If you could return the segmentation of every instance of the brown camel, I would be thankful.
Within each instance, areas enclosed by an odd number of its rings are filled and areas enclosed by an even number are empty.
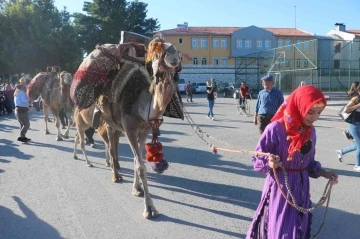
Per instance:
[[[45,125],[45,134],[49,134],[48,125],[48,112],[51,111],[54,116],[57,129],[57,136],[56,140],[61,141],[65,138],[68,138],[69,130],[71,122],[70,123],[71,115],[71,109],[70,88],[72,80],[71,74],[65,71],[60,72],[60,67],[48,67],[46,72],[40,72],[32,79],[27,88],[27,96],[32,100],[36,100],[41,95],[43,105]],[[60,126],[59,111],[64,109],[68,118],[68,127],[63,136],[60,131]]]
[[[115,74],[109,94],[105,97],[100,97],[96,103],[101,112],[102,117],[106,123],[106,128],[109,141],[109,148],[113,171],[113,183],[123,180],[118,171],[115,167],[117,158],[117,146],[118,132],[123,132],[126,136],[134,155],[134,180],[132,194],[135,196],[144,196],[145,209],[143,215],[146,219],[159,215],[150,196],[147,180],[147,171],[142,158],[146,139],[155,121],[162,117],[170,102],[175,99],[177,105],[181,104],[173,76],[176,70],[181,69],[181,59],[175,47],[169,43],[165,43],[161,36],[156,38],[150,43],[147,59],[152,61],[153,81],[148,71],[142,64],[137,64],[132,61],[122,60],[120,70]],[[132,72],[128,78],[124,79],[125,71]],[[85,91],[77,91],[80,93]]]
[[[72,115],[71,114],[71,110],[70,89],[72,78],[71,74],[65,71],[60,72],[62,73],[52,72],[48,74],[52,74],[51,78],[45,82],[44,86],[41,92],[41,97],[43,102],[43,106],[45,126],[45,134],[50,134],[48,127],[48,114],[50,110],[54,116],[55,122],[57,129],[57,136],[56,140],[61,142],[64,138],[68,138]],[[61,134],[60,129],[60,124],[59,111],[64,109],[68,119],[68,126],[64,134]]]

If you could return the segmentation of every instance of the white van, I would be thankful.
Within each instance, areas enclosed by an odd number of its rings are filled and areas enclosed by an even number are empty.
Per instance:
[[[186,83],[184,79],[180,79],[178,83],[179,90],[181,93],[185,93],[185,87]]]

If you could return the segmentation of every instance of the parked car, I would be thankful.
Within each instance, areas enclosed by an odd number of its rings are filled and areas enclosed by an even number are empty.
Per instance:
[[[195,93],[206,93],[206,89],[207,87],[206,83],[194,83],[196,84],[195,87],[193,86],[195,89]]]
[[[185,79],[180,79],[178,83],[178,85],[180,93],[185,93],[185,88],[186,82],[185,84]]]

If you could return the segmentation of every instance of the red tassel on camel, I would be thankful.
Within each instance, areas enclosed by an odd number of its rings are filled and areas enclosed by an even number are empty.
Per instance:
[[[160,135],[159,128],[162,122],[162,118],[161,120],[156,120],[148,123],[152,126],[152,133],[153,137],[151,143],[146,143],[145,145],[146,153],[145,157],[147,162],[151,163],[152,168],[156,173],[160,174],[164,172],[168,167],[168,165],[167,161],[163,159],[165,155],[161,152],[163,148],[162,144],[158,141],[158,136]]]

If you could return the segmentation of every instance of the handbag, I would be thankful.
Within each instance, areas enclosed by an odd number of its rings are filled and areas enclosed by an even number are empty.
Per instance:
[[[350,123],[354,123],[355,119],[356,110],[353,111],[349,113],[345,113],[344,110],[346,106],[346,105],[341,108],[341,109],[338,113],[338,114],[345,122]]]

